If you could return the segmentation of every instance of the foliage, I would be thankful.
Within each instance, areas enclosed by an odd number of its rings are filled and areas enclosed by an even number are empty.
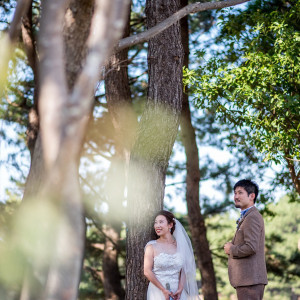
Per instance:
[[[196,71],[185,71],[185,83],[192,86],[197,106],[202,108],[217,104],[217,110],[220,118],[227,122],[245,130],[247,137],[247,143],[262,152],[265,156],[265,160],[272,160],[279,164],[285,158],[300,160],[299,134],[300,124],[300,99],[299,95],[300,77],[299,56],[300,36],[293,26],[289,25],[290,20],[299,20],[299,14],[300,4],[298,3],[285,13],[275,12],[268,14],[261,14],[258,20],[257,26],[246,29],[245,39],[241,34],[236,45],[244,53],[243,57],[237,60],[232,64],[228,64],[224,58],[215,57]],[[251,17],[257,19],[257,14]]]
[[[16,209],[19,205],[20,199],[16,198],[13,194],[10,199],[4,203],[0,202],[0,212],[1,210],[0,219],[0,229],[1,227],[0,234],[0,242],[4,242],[9,232],[11,226],[10,221],[12,216]]]
[[[85,195],[92,190],[94,194],[86,202],[86,220],[87,226],[84,265],[79,292],[79,299],[98,299],[104,297],[102,274],[103,246],[105,239],[101,230],[103,224],[98,224],[88,214],[89,210],[99,212],[107,197],[102,187],[106,179],[107,163],[100,162],[99,156],[104,156],[109,162],[114,152],[114,145],[111,121],[107,112],[107,108],[100,96],[102,90],[96,94],[94,116],[84,147],[81,172],[82,178],[82,185]],[[263,174],[264,170],[259,163],[259,158],[252,145],[244,145],[244,153],[234,152],[235,160],[219,165],[209,158],[204,157],[201,162],[201,179],[204,184],[207,179],[219,180],[215,188],[220,189],[226,196],[225,202],[212,205],[212,197],[202,197],[203,211],[210,223],[210,234],[225,233],[220,237],[211,239],[213,253],[216,255],[215,263],[220,291],[232,290],[226,283],[226,270],[220,249],[218,240],[229,239],[233,229],[232,224],[224,220],[224,214],[218,215],[230,206],[228,195],[231,191],[232,178],[240,175],[240,170],[235,166],[240,166],[248,176]],[[0,118],[9,126],[15,124],[14,131],[20,133],[17,139],[8,135],[6,126],[0,133],[7,141],[16,142],[17,149],[24,148],[25,132],[28,122],[28,111],[32,107],[34,90],[33,75],[28,62],[21,42],[10,65],[9,83],[0,104]],[[235,126],[225,128],[223,122],[227,118],[216,120],[215,109],[226,106],[225,101],[220,107],[218,102],[205,110],[200,116],[193,110],[193,114],[196,126],[196,131],[201,147],[208,144],[222,148],[228,142],[224,132],[231,134],[231,139],[242,140],[245,132],[235,132]],[[147,80],[147,65],[145,45],[139,45],[132,48],[129,52],[129,72],[134,108],[139,115],[146,96]],[[211,27],[215,19],[214,13],[210,12],[191,16],[190,28],[193,35],[191,39],[191,45],[198,45],[198,36]],[[132,14],[131,34],[136,34],[145,30],[145,17],[143,12],[145,1],[141,0],[133,1]],[[1,208],[0,218],[1,224],[1,239],[4,240],[14,206],[13,202],[7,201]],[[9,16],[17,1],[0,1],[1,12],[1,29],[8,25]],[[33,1],[33,13],[34,33],[38,32],[39,21],[40,1]],[[124,272],[125,246],[121,237],[120,245],[119,267],[122,275]],[[286,257],[275,254],[272,268],[275,270],[277,260],[284,265]],[[168,169],[169,173],[177,174],[179,169],[186,171],[181,163]],[[296,254],[290,258],[292,266],[291,272],[298,272],[293,267],[298,258]],[[101,173],[101,179],[92,181],[89,177],[96,177]],[[249,161],[258,165],[258,170],[253,171],[253,166]],[[281,265],[276,272],[285,272]],[[181,219],[187,228],[186,217]],[[18,167],[18,163],[13,156],[14,165]],[[221,64],[223,60],[216,60],[215,64]],[[286,180],[286,176],[282,176],[279,180]],[[184,186],[177,189],[182,193]],[[232,50],[237,50],[232,43]],[[236,116],[228,115],[228,119]],[[213,219],[218,226],[212,224]],[[227,32],[232,27],[227,26]],[[228,36],[233,33],[226,32]],[[284,25],[282,32],[286,30]],[[235,119],[237,123],[242,121]],[[268,200],[262,200],[264,204]],[[104,220],[103,214],[100,220]],[[277,67],[276,72],[281,70]],[[228,68],[228,73],[232,69]],[[285,74],[282,70],[281,75]],[[267,26],[265,30],[269,30]]]
[[[87,228],[86,239],[86,243],[85,256],[82,273],[79,291],[79,299],[99,299],[104,298],[104,291],[102,282],[101,278],[102,266],[102,257],[103,251],[94,245],[103,245],[105,241],[102,235],[90,220]]]

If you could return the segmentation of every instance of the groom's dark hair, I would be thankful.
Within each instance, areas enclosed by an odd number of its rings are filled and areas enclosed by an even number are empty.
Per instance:
[[[234,189],[234,192],[237,187],[243,187],[247,192],[248,196],[252,193],[256,194],[255,195],[254,202],[255,204],[259,191],[259,187],[257,183],[253,181],[247,179],[244,179],[239,181],[234,185],[233,191]]]

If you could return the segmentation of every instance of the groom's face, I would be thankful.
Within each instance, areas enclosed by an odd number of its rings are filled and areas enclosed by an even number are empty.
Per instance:
[[[254,205],[254,199],[255,195],[256,194],[252,193],[248,195],[247,191],[242,187],[239,187],[238,185],[234,191],[234,198],[235,206],[236,208],[240,208],[242,210],[246,209],[251,206]]]

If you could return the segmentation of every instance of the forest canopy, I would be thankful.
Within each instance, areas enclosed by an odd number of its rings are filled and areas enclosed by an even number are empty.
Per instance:
[[[232,194],[233,185],[238,179],[247,178],[257,181],[261,187],[257,206],[264,216],[266,231],[266,260],[269,280],[264,299],[287,300],[300,295],[299,213],[300,175],[299,23],[300,2],[293,0],[224,0],[220,1],[156,0],[0,0],[0,97],[0,172],[1,176],[0,209],[0,299],[12,299],[144,299],[148,283],[143,274],[142,265],[145,245],[152,237],[153,217],[162,207],[173,211],[190,235],[195,254],[200,295],[204,300],[231,299],[236,292],[229,284],[227,273],[227,259],[222,247],[234,234],[238,212],[234,208]]]

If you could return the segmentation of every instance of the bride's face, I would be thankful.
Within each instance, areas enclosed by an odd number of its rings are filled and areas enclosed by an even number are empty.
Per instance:
[[[166,217],[162,215],[158,215],[160,216],[157,216],[154,223],[154,227],[155,231],[158,236],[162,236],[166,234],[170,233],[170,228],[172,228],[172,224],[168,224]]]

